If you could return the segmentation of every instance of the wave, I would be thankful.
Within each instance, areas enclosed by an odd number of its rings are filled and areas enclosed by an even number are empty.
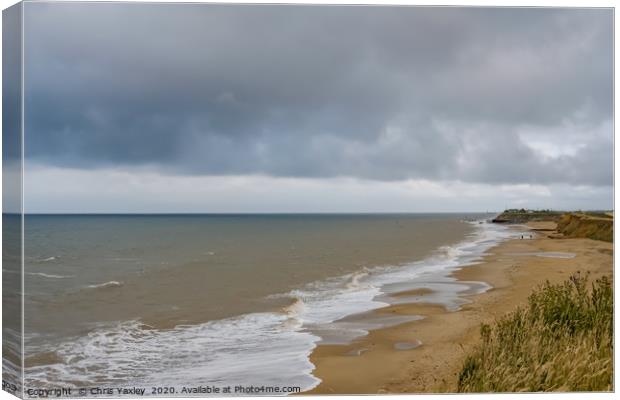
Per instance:
[[[42,258],[38,258],[30,259],[30,262],[39,263],[45,263],[54,261],[58,259],[58,257],[56,256],[49,256],[51,257]]]
[[[349,289],[357,289],[362,287],[362,285],[361,280],[366,277],[369,276],[369,271],[366,267],[360,271],[353,273],[350,277],[349,282],[347,282],[346,287]]]
[[[292,303],[282,308],[283,313],[292,318],[295,318],[299,316],[304,310],[306,306],[304,302],[301,298],[294,298]]]
[[[110,385],[130,381],[132,385],[145,386],[159,386],[163,381],[168,385],[196,385],[197,383],[222,386],[229,385],[279,386],[283,385],[300,386],[304,390],[309,390],[321,381],[310,374],[314,368],[308,358],[319,338],[310,333],[283,325],[288,316],[279,313],[256,313],[190,326],[181,326],[168,330],[148,329],[138,321],[129,321],[110,326],[101,326],[85,336],[53,346],[62,363],[50,365],[37,365],[26,368],[26,382],[28,387],[59,386],[75,387],[77,381],[81,387],[87,386]],[[29,353],[46,351],[46,348],[30,348]]]
[[[62,279],[71,278],[74,276],[70,275],[71,276],[59,275],[51,274],[36,272],[28,272],[25,274],[33,276],[39,276],[44,278],[57,279]]]
[[[21,274],[21,267],[20,269],[14,270],[6,269],[2,269],[2,272],[5,273],[17,274]]]
[[[88,285],[87,288],[93,289],[102,288],[110,288],[119,287],[123,286],[123,282],[115,281],[108,281],[110,282],[105,282],[105,283]]]

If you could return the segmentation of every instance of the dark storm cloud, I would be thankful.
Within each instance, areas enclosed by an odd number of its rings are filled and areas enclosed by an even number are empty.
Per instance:
[[[412,178],[443,179],[499,183],[570,183],[608,185],[612,183],[612,14],[611,10],[483,9],[388,7],[238,6],[170,4],[26,4],[26,153],[31,160],[52,165],[85,168],[144,165],[172,174],[262,174],[299,177],[349,176],[383,180]],[[573,150],[549,158],[519,134],[524,127],[562,145],[577,136]]]

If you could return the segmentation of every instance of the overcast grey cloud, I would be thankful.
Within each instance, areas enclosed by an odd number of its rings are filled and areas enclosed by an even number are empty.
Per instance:
[[[207,5],[169,4],[88,4],[28,3],[25,10],[26,157],[38,165],[88,170],[104,168],[147,168],[162,174],[195,176],[246,175],[306,178],[352,178],[381,181],[416,179],[493,184],[565,184],[608,186],[613,184],[612,37],[612,11],[603,9],[550,9]]]

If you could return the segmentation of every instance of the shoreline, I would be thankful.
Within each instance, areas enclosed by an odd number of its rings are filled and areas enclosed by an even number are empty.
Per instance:
[[[490,248],[481,263],[463,267],[450,274],[459,281],[479,281],[491,284],[491,288],[483,293],[463,295],[470,303],[462,305],[458,311],[448,311],[441,305],[426,303],[409,303],[393,305],[374,311],[380,315],[423,315],[424,319],[370,331],[369,334],[346,345],[319,344],[312,352],[310,360],[316,367],[312,374],[322,381],[317,387],[301,394],[349,394],[426,393],[455,392],[459,372],[464,358],[479,341],[479,324],[491,322],[525,303],[532,290],[548,280],[552,283],[563,281],[574,273],[589,271],[591,282],[605,274],[613,274],[613,243],[584,239],[556,238],[554,223],[528,223],[534,239],[510,239]],[[564,253],[576,254],[573,258],[566,258]]]

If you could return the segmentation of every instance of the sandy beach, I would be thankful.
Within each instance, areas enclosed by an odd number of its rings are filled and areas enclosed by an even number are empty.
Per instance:
[[[462,268],[453,274],[458,280],[487,282],[492,288],[484,293],[466,296],[470,302],[457,311],[449,312],[441,306],[422,302],[428,291],[422,290],[415,294],[423,298],[421,303],[389,306],[375,312],[381,313],[407,315],[422,315],[425,319],[387,328],[375,330],[348,345],[319,345],[310,357],[316,368],[313,374],[322,380],[321,384],[306,394],[333,394],[451,392],[456,390],[457,376],[466,355],[479,340],[480,323],[491,322],[525,303],[532,290],[547,280],[554,283],[566,280],[572,273],[589,271],[591,280],[613,272],[613,243],[587,239],[562,238],[554,231],[555,223],[540,222],[529,224],[533,238],[509,240],[491,249],[482,263]]]

